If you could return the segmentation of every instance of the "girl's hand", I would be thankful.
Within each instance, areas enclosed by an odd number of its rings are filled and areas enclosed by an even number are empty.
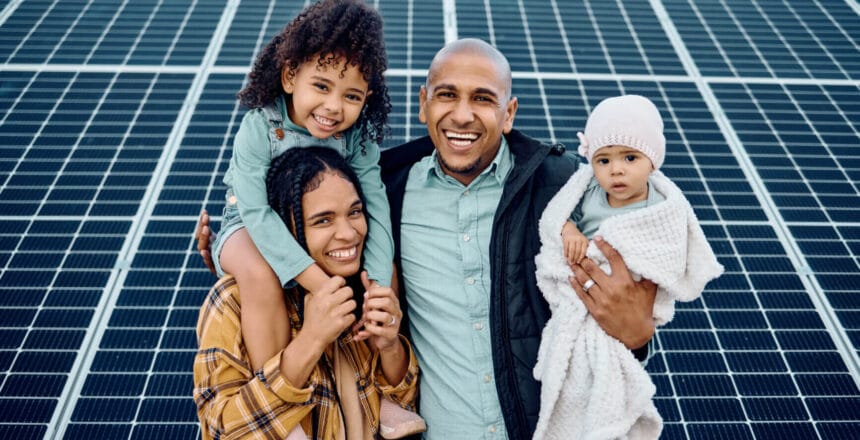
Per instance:
[[[339,335],[355,321],[353,311],[357,305],[353,298],[352,289],[345,286],[345,279],[339,276],[333,276],[324,282],[318,291],[306,293],[304,300],[304,318],[300,335],[306,336],[312,341],[319,341],[324,347],[336,340]]]
[[[589,241],[576,227],[569,219],[563,227],[562,236],[564,250],[564,254],[570,265],[578,263],[585,257]]]
[[[366,290],[364,303],[362,320],[364,327],[355,334],[354,340],[367,340],[371,348],[381,352],[400,348],[399,331],[402,315],[399,305],[399,301],[392,288],[381,286],[375,282],[371,282],[368,278],[367,272],[363,271],[361,275],[362,282]]]

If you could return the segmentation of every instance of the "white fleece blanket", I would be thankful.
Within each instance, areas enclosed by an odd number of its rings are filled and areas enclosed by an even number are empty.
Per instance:
[[[621,342],[606,334],[589,314],[567,279],[573,274],[564,257],[561,230],[593,176],[593,168],[584,164],[550,202],[541,217],[539,228],[542,245],[536,260],[538,285],[550,306],[552,316],[543,331],[534,377],[542,382],[540,415],[533,439],[612,439],[616,438],[647,439],[657,438],[662,430],[662,420],[652,401],[656,389],[644,368]],[[664,202],[606,219],[597,232],[620,253],[629,269],[636,276],[648,278],[659,285],[653,313],[657,326],[672,320],[675,300],[690,301],[696,299],[709,281],[719,276],[723,271],[704,235],[693,210],[679,188],[659,171],[653,171],[651,186],[665,197]],[[609,273],[608,263],[592,241],[586,254]]]

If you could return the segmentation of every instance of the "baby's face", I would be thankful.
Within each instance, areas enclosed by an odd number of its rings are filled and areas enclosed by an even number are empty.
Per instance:
[[[613,145],[601,148],[595,152],[591,161],[595,177],[599,184],[606,192],[609,205],[613,207],[622,207],[635,202],[646,200],[648,195],[647,180],[653,170],[653,166],[649,158],[639,151],[625,146]]]

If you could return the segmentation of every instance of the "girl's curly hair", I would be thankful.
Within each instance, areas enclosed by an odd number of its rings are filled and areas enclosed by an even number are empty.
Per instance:
[[[372,140],[380,145],[385,134],[386,122],[391,106],[384,75],[387,65],[382,26],[382,18],[376,10],[359,0],[323,0],[306,8],[287,25],[280,34],[276,35],[261,52],[248,76],[250,82],[237,95],[241,103],[248,108],[259,108],[271,104],[280,95],[284,93],[281,82],[281,72],[285,68],[293,72],[302,64],[316,58],[319,65],[332,65],[345,61],[344,66],[356,66],[367,81],[370,93],[357,122],[362,140]]]

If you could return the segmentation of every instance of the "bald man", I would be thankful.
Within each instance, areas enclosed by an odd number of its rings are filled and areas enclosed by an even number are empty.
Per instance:
[[[419,411],[428,424],[425,438],[446,440],[491,438],[530,439],[534,431],[539,411],[540,385],[532,376],[542,329],[549,317],[549,309],[536,285],[534,256],[539,252],[538,220],[546,205],[577,168],[579,161],[561,146],[544,144],[513,129],[518,100],[512,96],[510,67],[504,56],[491,45],[476,39],[461,39],[446,46],[435,55],[419,95],[420,121],[428,127],[428,136],[383,152],[380,164],[391,205],[402,305],[422,372]],[[612,262],[613,276],[607,276],[588,259],[574,269],[576,277],[570,282],[604,330],[624,343],[639,359],[646,359],[654,325],[651,315],[656,288],[651,282],[634,282],[619,255],[604,242],[599,246]],[[580,286],[591,277],[597,283],[585,293]]]

